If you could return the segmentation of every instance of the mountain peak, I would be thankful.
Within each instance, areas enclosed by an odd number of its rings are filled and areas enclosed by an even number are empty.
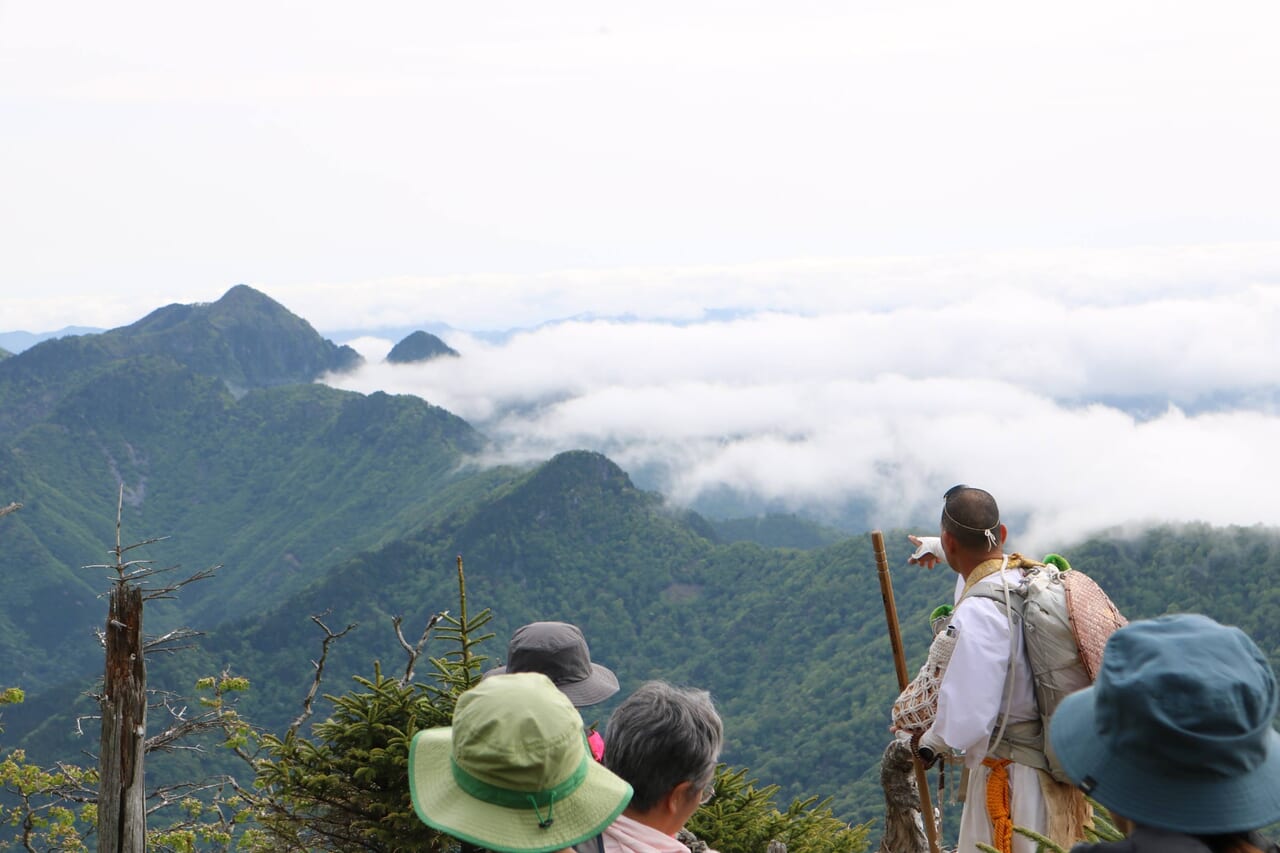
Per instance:
[[[618,491],[635,490],[628,474],[608,457],[598,452],[583,450],[573,450],[558,453],[540,467],[533,479],[545,483],[553,481],[563,486],[572,481],[607,491]]]
[[[511,491],[472,517],[459,537],[460,542],[467,543],[480,531],[491,529],[497,523],[508,524],[523,530],[555,528],[564,532],[564,537],[583,536],[592,541],[609,538],[611,526],[620,514],[652,507],[656,498],[635,488],[626,472],[602,454],[586,451],[570,451],[561,453],[539,466],[515,485]]]
[[[175,304],[160,308],[135,323],[103,334],[129,354],[161,354],[170,356],[200,373],[215,375],[224,380],[233,391],[313,381],[326,372],[349,369],[359,363],[360,356],[348,346],[339,347],[321,336],[311,325],[268,296],[242,283],[231,288],[217,302],[186,305]]]
[[[387,356],[386,361],[393,363],[406,363],[421,362],[443,357],[458,357],[459,353],[436,336],[421,330],[411,333],[394,346]]]
[[[325,373],[347,370],[359,364],[361,358],[351,347],[339,346],[321,336],[310,324],[252,287],[237,284],[215,303],[171,304],[153,311],[135,323],[104,332],[47,339],[11,357],[0,359],[0,431],[16,431],[47,416],[66,393],[93,379],[94,373],[128,360],[147,358],[169,359],[197,374],[221,380],[234,395],[253,389],[313,382]]]
[[[282,307],[279,303],[257,290],[248,285],[241,283],[233,286],[218,300],[218,304],[233,304],[239,302],[245,302],[253,304],[267,304],[273,306]]]

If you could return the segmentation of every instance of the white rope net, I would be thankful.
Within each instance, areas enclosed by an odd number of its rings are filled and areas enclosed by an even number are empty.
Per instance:
[[[899,695],[892,708],[892,724],[895,729],[921,734],[930,727],[936,715],[939,686],[956,644],[956,636],[943,628],[935,636],[925,663],[916,676]]]

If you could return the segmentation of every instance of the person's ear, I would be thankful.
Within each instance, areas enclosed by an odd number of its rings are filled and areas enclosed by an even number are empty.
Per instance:
[[[1003,546],[1007,538],[1008,532],[1006,525],[1001,523],[998,530],[999,540],[1000,545]]]
[[[682,810],[686,808],[691,798],[700,800],[701,796],[701,791],[696,789],[692,781],[685,780],[674,786],[668,796],[670,805],[673,812]]]
[[[950,555],[959,553],[961,549],[958,542],[953,534],[943,529],[940,533],[940,539],[944,553],[948,556],[948,563]]]

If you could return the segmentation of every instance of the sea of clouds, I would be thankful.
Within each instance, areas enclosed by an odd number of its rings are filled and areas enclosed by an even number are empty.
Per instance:
[[[1021,520],[1014,544],[1041,551],[1110,526],[1186,521],[1280,525],[1280,505],[1269,497],[1280,463],[1280,246],[1025,253],[919,259],[816,261],[720,268],[625,270],[549,274],[536,279],[505,277],[379,282],[382,303],[427,297],[440,308],[431,317],[456,328],[440,335],[463,357],[401,366],[381,360],[394,341],[369,335],[350,341],[368,360],[358,371],[326,380],[340,388],[414,394],[468,419],[495,440],[488,462],[528,463],[577,447],[600,450],[681,505],[727,490],[762,505],[838,520],[841,509],[858,502],[876,526],[893,527],[936,518],[941,492],[958,481],[983,486],[998,496],[1007,517]],[[505,326],[518,317],[538,323],[498,338],[479,331]]]

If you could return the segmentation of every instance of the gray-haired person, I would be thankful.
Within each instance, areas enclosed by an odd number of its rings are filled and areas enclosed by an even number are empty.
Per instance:
[[[603,764],[631,785],[635,793],[627,809],[604,832],[605,853],[688,853],[688,849],[674,837],[702,803],[709,800],[713,790],[714,775],[723,741],[723,725],[707,691],[676,687],[661,681],[649,681],[628,697],[610,716],[607,727],[608,745]]]

